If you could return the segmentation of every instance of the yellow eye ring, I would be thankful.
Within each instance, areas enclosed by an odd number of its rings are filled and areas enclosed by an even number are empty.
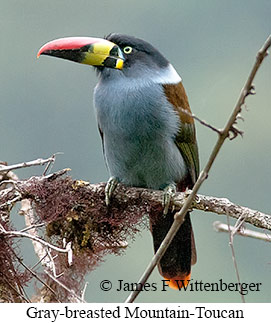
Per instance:
[[[126,54],[130,54],[132,52],[133,48],[129,46],[126,46],[123,50],[124,53]]]

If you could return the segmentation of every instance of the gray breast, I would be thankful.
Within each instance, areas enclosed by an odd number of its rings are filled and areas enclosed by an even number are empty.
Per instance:
[[[121,86],[116,82],[100,82],[95,89],[94,102],[99,126],[103,132],[105,157],[111,176],[117,176],[119,180],[128,185],[154,188],[159,189],[172,182],[177,182],[185,176],[186,172],[186,168],[180,152],[173,141],[178,130],[179,120],[173,108],[167,101],[164,96],[163,89],[160,84],[123,83],[122,79]]]

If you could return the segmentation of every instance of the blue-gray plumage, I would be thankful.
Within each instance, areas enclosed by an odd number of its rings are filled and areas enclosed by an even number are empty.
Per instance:
[[[104,78],[102,74],[98,84],[95,89],[94,94],[94,103],[99,127],[103,134],[104,154],[109,170],[111,176],[115,176],[126,185],[145,187],[156,189],[164,189],[169,183],[176,183],[186,176],[187,170],[181,154],[174,141],[180,125],[180,121],[178,116],[171,104],[166,99],[164,94],[162,85],[158,83],[150,81],[146,83],[139,78],[129,84],[130,80],[114,70]],[[144,73],[142,77],[144,80]]]

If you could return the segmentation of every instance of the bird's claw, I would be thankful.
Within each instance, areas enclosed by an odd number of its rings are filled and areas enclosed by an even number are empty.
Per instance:
[[[165,215],[167,214],[172,200],[176,192],[176,185],[174,183],[170,183],[164,190],[163,201],[163,208],[164,206],[163,214]],[[173,209],[174,211],[174,207],[173,205]]]
[[[110,177],[106,185],[105,190],[105,202],[107,206],[110,204],[110,200],[113,193],[118,183],[118,179],[115,177]]]

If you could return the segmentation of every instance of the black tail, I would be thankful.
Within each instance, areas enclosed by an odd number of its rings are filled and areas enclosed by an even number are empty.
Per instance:
[[[196,252],[193,232],[189,213],[187,213],[184,222],[176,234],[167,250],[160,261],[158,268],[160,273],[165,279],[169,280],[168,285],[173,288],[178,288],[182,285],[181,280],[185,286],[189,283],[191,272],[191,265],[196,264]],[[174,220],[174,212],[173,212],[150,221],[151,223],[151,230],[153,238],[154,247],[155,253],[164,239]],[[179,284],[175,281],[179,281]]]

